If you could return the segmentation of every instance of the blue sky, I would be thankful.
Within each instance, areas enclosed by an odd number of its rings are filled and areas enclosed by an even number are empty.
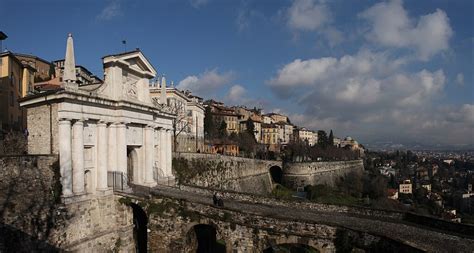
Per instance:
[[[101,56],[124,51],[121,41],[127,40],[126,49],[140,48],[158,70],[179,87],[189,89],[205,98],[214,98],[228,103],[263,107],[268,112],[274,111],[288,114],[294,123],[313,129],[333,129],[338,136],[351,135],[363,143],[386,141],[405,144],[419,143],[429,145],[474,145],[473,50],[474,41],[473,26],[474,2],[467,0],[454,1],[442,0],[425,1],[299,0],[187,0],[141,1],[119,0],[93,1],[50,1],[0,0],[0,29],[10,37],[3,43],[10,51],[33,54],[51,60],[63,58],[67,34],[73,32],[77,63],[86,67],[98,75],[102,75]]]

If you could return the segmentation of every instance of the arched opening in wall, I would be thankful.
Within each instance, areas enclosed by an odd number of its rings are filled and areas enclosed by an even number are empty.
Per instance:
[[[134,172],[137,168],[138,164],[138,155],[136,150],[132,147],[127,147],[127,173],[126,177],[127,181],[126,181],[128,185],[131,185],[134,181]]]
[[[145,212],[139,205],[132,203],[130,205],[133,211],[133,223],[134,227],[133,231],[133,235],[135,246],[135,252],[140,253],[148,252],[147,251],[147,235],[148,237],[147,228],[148,219]]]
[[[272,166],[270,169],[270,174],[273,182],[275,183],[282,184],[283,171],[282,170],[279,166]]]
[[[270,247],[264,250],[263,253],[315,253],[320,252],[320,251],[310,246],[303,244],[291,243],[287,243],[289,244],[281,244]]]
[[[188,244],[188,248],[189,252],[204,253],[212,252],[215,253],[225,253],[226,249],[225,242],[221,240],[217,240],[217,233],[216,228],[211,225],[203,224],[199,224],[194,226],[193,226],[192,230],[188,233],[188,239],[187,237]]]

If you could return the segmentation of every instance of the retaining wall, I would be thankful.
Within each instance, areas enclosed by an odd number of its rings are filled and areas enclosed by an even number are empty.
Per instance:
[[[310,162],[311,163],[285,163],[283,169],[283,184],[288,187],[295,189],[298,187],[303,187],[307,185],[311,185],[324,184],[332,186],[337,182],[338,178],[343,177],[351,172],[362,173],[364,169],[362,160],[352,160],[350,161]]]

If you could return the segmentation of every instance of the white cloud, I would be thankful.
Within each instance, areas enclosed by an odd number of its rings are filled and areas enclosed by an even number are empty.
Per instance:
[[[237,104],[241,103],[246,99],[245,94],[246,96],[247,91],[243,86],[239,85],[233,85],[229,90],[225,98],[225,100],[232,104]]]
[[[287,11],[288,19],[288,26],[293,29],[298,30],[314,31],[322,27],[331,21],[331,13],[328,7],[323,3],[319,2],[315,0],[294,0],[291,6]]]
[[[464,85],[464,75],[462,73],[458,73],[456,77],[456,83],[462,86]]]
[[[362,50],[353,55],[345,55],[339,58],[332,57],[309,59],[305,60],[297,59],[281,67],[277,72],[274,77],[267,81],[268,86],[281,98],[292,101],[302,108],[300,112],[290,117],[292,121],[312,129],[335,129],[339,135],[349,134],[360,137],[362,141],[382,139],[390,139],[401,142],[419,141],[424,142],[430,141],[451,144],[456,142],[474,144],[473,138],[465,138],[472,133],[472,126],[474,122],[474,106],[469,104],[445,109],[441,108],[439,100],[444,94],[446,83],[446,77],[442,69],[431,71],[425,69],[413,72],[407,71],[410,66],[407,60],[400,58],[394,58],[385,53]],[[441,135],[442,132],[456,132],[452,135]]]
[[[211,1],[209,0],[190,0],[190,2],[191,6],[192,6],[197,9],[206,5]]]
[[[99,20],[110,20],[114,18],[122,15],[121,5],[118,1],[112,0],[105,6],[105,7],[101,12],[96,18]]]
[[[184,90],[189,90],[199,95],[207,95],[208,92],[213,93],[218,89],[227,84],[233,79],[233,73],[229,72],[219,73],[217,69],[213,69],[200,74],[198,76],[194,75],[188,76],[179,82],[177,88]]]
[[[449,23],[449,19],[443,10],[438,9],[433,13],[422,16],[417,20],[410,18],[404,8],[401,0],[393,0],[391,1],[378,3],[358,15],[368,21],[371,27],[367,35],[367,39],[386,47],[390,47],[414,49],[421,60],[427,60],[431,57],[439,52],[449,48],[449,40],[452,36],[453,32]]]

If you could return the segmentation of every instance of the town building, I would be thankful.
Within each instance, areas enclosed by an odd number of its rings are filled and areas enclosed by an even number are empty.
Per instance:
[[[294,131],[295,136],[301,141],[306,142],[309,146],[313,146],[317,143],[315,135],[315,132],[312,131],[307,129],[304,127],[300,128],[295,128]]]
[[[23,108],[20,108],[19,99],[27,95],[33,90],[34,76],[36,69],[29,65],[20,61],[12,52],[7,51],[0,53],[0,128],[6,130],[10,129],[19,130],[26,128],[26,114]]]
[[[239,156],[239,148],[237,144],[237,143],[230,141],[212,140],[214,141],[207,143],[204,147],[204,153],[215,154],[219,154],[233,156]]]
[[[84,85],[88,85],[102,83],[103,81],[99,78],[96,76],[86,68],[80,65],[76,65],[75,69],[76,79],[77,77],[77,82],[80,86]],[[63,76],[65,60],[61,58],[61,60],[52,61],[55,67],[55,75],[59,77]]]
[[[403,182],[399,184],[399,192],[402,194],[412,194],[412,185],[411,180],[404,180]]]
[[[188,91],[181,91],[173,86],[167,87],[166,79],[163,75],[160,82],[151,83],[149,88],[151,97],[154,102],[160,104],[162,99],[167,106],[168,105],[176,116],[173,122],[173,141],[174,145],[173,150],[176,152],[197,152],[203,150],[204,142],[204,107],[202,102],[202,98],[193,95]],[[166,96],[162,98],[162,93]]]
[[[213,101],[214,100],[210,100],[205,102],[205,104],[211,108],[211,112],[214,120],[218,127],[222,123],[220,122],[225,122],[226,126],[226,131],[228,135],[232,134],[233,133],[238,134],[239,132],[240,125],[239,120],[239,116],[235,111],[235,110],[229,107],[223,106],[225,105],[221,102]]]
[[[279,134],[279,129],[277,125],[275,124],[267,124],[263,123],[262,126],[262,142],[266,147],[268,151],[278,152],[280,151]]]
[[[20,60],[23,64],[27,64],[36,70],[34,74],[34,83],[41,82],[49,80],[55,76],[55,68],[53,64],[51,62],[41,58],[33,55],[27,54],[14,53],[15,57]]]

